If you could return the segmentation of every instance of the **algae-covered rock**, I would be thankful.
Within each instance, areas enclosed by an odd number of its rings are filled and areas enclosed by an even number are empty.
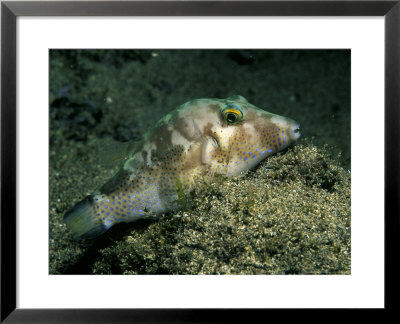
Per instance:
[[[350,274],[350,173],[339,166],[337,161],[331,158],[324,149],[318,149],[313,145],[305,143],[276,156],[269,158],[254,171],[239,178],[229,179],[218,177],[211,183],[199,183],[198,188],[191,193],[188,200],[190,204],[183,210],[165,215],[157,221],[143,225],[137,230],[132,226],[129,234],[110,246],[100,250],[100,255],[94,264],[92,272],[102,274],[120,273],[125,274],[319,274]]]

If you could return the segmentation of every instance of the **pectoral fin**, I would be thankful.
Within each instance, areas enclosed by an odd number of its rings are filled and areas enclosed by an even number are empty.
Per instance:
[[[213,137],[209,136],[204,136],[202,140],[202,145],[201,162],[205,164],[211,164],[212,158],[214,153],[218,151],[220,149],[218,143]]]

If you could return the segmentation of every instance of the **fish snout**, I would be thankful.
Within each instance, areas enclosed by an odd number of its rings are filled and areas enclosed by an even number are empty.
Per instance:
[[[300,124],[301,123],[295,122],[294,123],[290,128],[290,132],[291,136],[293,139],[295,141],[300,138],[301,135]]]

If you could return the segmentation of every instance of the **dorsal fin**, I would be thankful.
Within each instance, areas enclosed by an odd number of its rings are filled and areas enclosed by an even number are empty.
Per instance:
[[[112,140],[106,140],[98,142],[97,151],[97,155],[100,163],[105,166],[110,168],[119,165],[121,165],[136,152],[139,142],[134,140],[126,142],[119,142]]]

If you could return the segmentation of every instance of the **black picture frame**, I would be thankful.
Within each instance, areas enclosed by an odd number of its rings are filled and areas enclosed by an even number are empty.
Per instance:
[[[10,323],[87,323],[169,322],[182,323],[207,322],[235,322],[242,318],[264,318],[266,310],[239,310],[217,309],[211,310],[175,309],[16,309],[16,276],[16,150],[16,17],[21,16],[380,16],[385,18],[385,251],[385,310],[392,310],[396,309],[396,298],[399,281],[397,267],[391,266],[392,260],[398,258],[397,240],[400,228],[399,211],[399,162],[400,148],[399,144],[400,64],[400,0],[393,1],[129,1],[119,2],[108,1],[72,2],[56,1],[52,2],[44,1],[5,1],[1,3],[1,239],[1,322]]]

